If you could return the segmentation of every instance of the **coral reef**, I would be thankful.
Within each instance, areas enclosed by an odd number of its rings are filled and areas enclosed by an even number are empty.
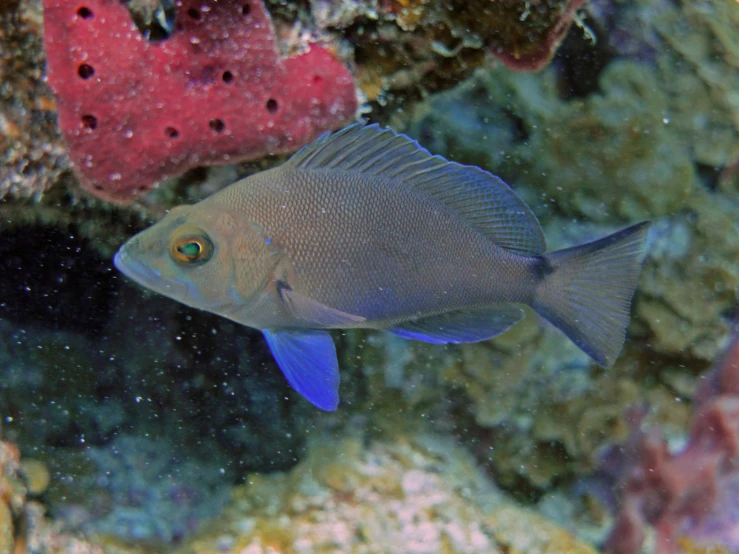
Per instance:
[[[45,57],[42,46],[42,17],[40,3],[30,2],[5,2],[0,9],[0,200],[7,196],[18,198],[38,198],[54,185],[64,181],[69,172],[69,161],[56,122],[56,102],[44,78],[44,65]]]
[[[300,553],[344,552],[359,553],[505,553],[592,553],[592,549],[535,513],[514,506],[492,487],[467,453],[448,439],[416,432],[413,436],[366,442],[358,438],[348,438],[326,445],[314,445],[304,461],[288,474],[250,475],[246,484],[234,489],[230,504],[219,519],[219,523],[179,551],[183,554],[201,552]]]
[[[365,553],[390,554],[394,552],[488,554],[516,552],[523,554],[595,554],[592,548],[574,538],[570,533],[531,511],[515,506],[495,489],[467,453],[448,438],[417,432],[412,437],[398,436],[377,440],[346,438],[330,444],[314,443],[304,461],[287,473],[246,475],[245,483],[232,490],[228,506],[219,517],[206,523],[197,535],[168,550],[180,554],[192,554],[209,552],[266,554],[313,553]],[[26,522],[25,542],[29,551],[46,554],[69,552],[107,554],[143,551],[139,546],[116,542],[103,532],[90,534],[86,541],[47,523],[40,505],[32,502],[25,506]],[[17,451],[6,445],[13,453],[13,471],[18,472]],[[0,526],[0,536],[10,532],[8,524]]]
[[[143,436],[119,435],[106,445],[89,447],[82,455],[65,453],[70,458],[67,462],[79,467],[89,467],[91,471],[81,473],[73,467],[60,472],[61,465],[58,461],[53,464],[57,475],[64,475],[53,491],[52,515],[70,530],[82,531],[86,534],[115,537],[128,542],[137,542],[156,546],[177,544],[203,526],[207,526],[210,519],[218,515],[226,503],[234,476],[230,460],[222,451],[212,450],[205,457],[196,450],[176,445],[167,437],[152,438]]]
[[[476,452],[502,486],[533,499],[594,467],[601,449],[614,440],[625,439],[630,429],[622,407],[644,400],[651,405],[650,422],[666,426],[669,436],[678,436],[690,421],[689,403],[695,378],[716,355],[729,327],[725,316],[736,303],[739,278],[738,180],[733,169],[739,148],[739,127],[727,91],[737,88],[731,22],[739,10],[720,2],[680,6],[656,2],[593,5],[599,42],[614,58],[595,70],[594,88],[572,94],[568,58],[557,58],[552,66],[535,75],[514,73],[496,67],[478,70],[472,79],[419,105],[406,130],[434,151],[464,163],[478,164],[504,177],[542,218],[549,247],[554,249],[592,238],[640,217],[654,219],[646,261],[636,299],[630,339],[619,362],[610,372],[601,372],[569,352],[557,333],[532,320],[521,324],[506,337],[441,354],[410,346],[398,356],[404,403],[423,411],[435,403],[459,406],[453,411],[466,441],[474,437]],[[430,378],[428,367],[440,367],[439,379]],[[369,367],[383,368],[382,361],[374,363],[364,348]],[[405,125],[405,118],[395,117],[395,126]]]
[[[22,481],[20,459],[20,453],[14,445],[4,442],[0,442],[0,553],[12,553],[15,549],[16,540],[22,540],[21,536],[22,532],[14,521],[21,517],[25,506],[26,496],[26,489]]]
[[[560,214],[608,224],[661,217],[652,236],[653,254],[648,258],[636,304],[642,335],[649,335],[649,347],[661,355],[678,355],[685,352],[697,360],[711,361],[727,328],[723,315],[736,303],[739,268],[729,261],[739,258],[739,231],[736,225],[739,181],[735,169],[739,153],[739,111],[731,95],[739,86],[735,65],[739,48],[730,29],[739,19],[738,6],[714,1],[683,7],[655,2],[627,4],[612,13],[599,38],[619,56],[599,70],[596,88],[583,97],[570,97],[562,59],[538,75],[513,73],[494,68],[478,71],[473,79],[419,107],[409,131],[432,148],[459,161],[490,168],[513,186],[542,217]]]
[[[658,221],[655,227],[649,262],[641,282],[641,295],[636,304],[636,315],[648,328],[650,350],[672,356],[689,356],[702,360],[709,360],[716,357],[720,344],[728,329],[728,323],[724,317],[736,303],[739,286],[739,266],[731,261],[739,258],[739,228],[736,224],[739,207],[739,195],[730,192],[697,190],[692,194],[684,211]]]
[[[27,553],[50,554],[124,554],[125,550],[114,546],[107,547],[99,544],[93,544],[72,534],[60,532],[59,527],[46,520],[44,506],[36,498],[42,494],[49,479],[49,473],[45,466],[38,461],[22,458],[16,446],[7,442],[0,442],[0,551],[4,554],[23,554]],[[131,553],[141,551],[137,549]]]
[[[452,9],[460,16],[454,30],[461,31],[460,22],[464,27],[466,32],[477,32],[490,50],[506,67],[521,71],[532,71],[541,69],[548,64],[573,21],[577,11],[586,4],[587,0],[568,0],[563,2],[546,0],[535,2],[512,2],[508,1],[494,2],[457,2]]]
[[[609,450],[604,463],[610,472],[616,472],[620,482],[617,488],[621,495],[621,509],[614,528],[607,542],[606,551],[615,554],[630,554],[639,550],[644,539],[646,524],[655,525],[657,532],[657,554],[680,554],[680,539],[684,536],[694,545],[739,551],[739,538],[736,531],[739,526],[739,513],[736,502],[739,491],[739,323],[732,340],[723,358],[706,377],[696,397],[693,420],[687,444],[677,452],[671,452],[657,427],[642,429],[640,416],[634,417],[632,435],[627,443]]]
[[[407,108],[427,92],[450,87],[487,60],[486,48],[512,68],[535,69],[547,64],[585,0],[551,0],[524,3],[482,1],[445,7],[436,3],[405,1],[310,2],[309,10],[276,2],[268,4],[276,19],[272,19],[259,0],[249,4],[179,5],[173,35],[156,43],[137,29],[125,5],[98,3],[79,5],[50,0],[46,2],[49,79],[59,95],[59,121],[83,185],[96,195],[122,202],[153,186],[153,181],[181,173],[185,168],[211,163],[229,163],[295,149],[324,129],[337,126],[356,115],[357,99],[352,77],[337,56],[352,65],[359,90],[371,103],[368,109],[390,106]],[[54,124],[57,106],[41,73],[44,61],[40,46],[41,18],[40,0],[19,0],[0,11],[4,37],[0,71],[3,75],[2,150],[5,160],[0,178],[0,197],[39,197],[58,181],[73,185],[67,151]],[[260,77],[246,81],[246,74]]]
[[[174,34],[170,39],[154,44],[142,38],[125,5],[93,0],[81,5],[60,0],[45,0],[45,40],[50,84],[57,93],[59,122],[82,186],[107,200],[125,202],[152,187],[154,183],[200,165],[235,162],[257,158],[270,153],[295,150],[324,131],[341,125],[354,117],[358,106],[353,80],[347,68],[322,47],[308,44],[304,53],[284,59],[279,56],[271,22],[261,0],[220,2],[216,4],[185,2],[178,6]]]
[[[51,483],[42,497],[56,523],[49,523],[39,502],[24,501],[29,552],[136,552],[146,548],[200,552],[389,552],[410,535],[421,552],[574,551],[585,547],[532,511],[549,514],[562,526],[598,545],[611,518],[598,500],[612,501],[614,491],[587,479],[605,445],[626,441],[622,454],[640,459],[636,468],[622,456],[606,458],[626,495],[619,536],[634,548],[638,530],[674,539],[685,552],[738,549],[726,530],[736,523],[737,478],[728,430],[737,422],[727,386],[736,380],[697,377],[718,354],[739,289],[739,214],[738,3],[720,0],[589,2],[582,29],[573,28],[550,65],[536,73],[511,72],[490,56],[517,53],[523,66],[576,2],[454,2],[448,4],[409,0],[280,2],[252,3],[250,17],[270,24],[262,29],[280,63],[323,52],[326,63],[349,66],[373,118],[411,133],[433,152],[489,169],[509,182],[542,219],[550,249],[563,247],[604,234],[640,218],[654,220],[625,352],[611,371],[598,370],[559,333],[531,314],[509,334],[480,345],[431,347],[372,332],[336,333],[345,403],[339,415],[319,416],[288,390],[257,336],[232,324],[142,293],[116,277],[106,256],[128,235],[159,217],[173,204],[195,201],[248,173],[269,167],[284,157],[190,171],[122,208],[76,192],[65,148],[55,127],[56,104],[42,76],[41,11],[37,0],[20,0],[1,7],[0,168],[0,365],[3,436],[51,469]],[[92,87],[107,66],[79,58],[69,69],[74,86]],[[195,82],[210,90],[237,90],[236,74],[230,64]],[[205,135],[226,138],[233,126],[210,105],[202,108]],[[186,29],[203,29],[212,13],[189,3],[177,12]],[[172,39],[149,44],[123,11],[121,37],[138,35],[141,48],[172,48]],[[142,92],[138,109],[180,117],[167,96],[164,106],[147,105]],[[43,489],[43,469],[16,480],[27,491]],[[209,518],[221,505],[223,490],[242,477],[221,517]],[[62,525],[89,533],[92,543],[59,531]],[[635,472],[649,466],[657,469],[655,479],[639,481]],[[523,509],[506,500],[494,484],[530,507]],[[228,125],[220,135],[206,124],[219,117]],[[96,73],[83,80],[78,63],[88,64]],[[648,404],[647,412],[624,412],[624,406]],[[18,533],[0,525],[0,535],[14,541]],[[263,116],[268,96],[253,100]],[[697,379],[707,383],[691,404]],[[429,438],[426,428],[450,439]]]
[[[12,443],[0,441],[0,552],[4,554],[21,554],[33,550],[29,548],[28,532],[32,528],[33,516],[39,511],[40,505],[34,499],[45,492],[50,480],[50,474],[45,465],[37,460],[21,458],[18,448]]]

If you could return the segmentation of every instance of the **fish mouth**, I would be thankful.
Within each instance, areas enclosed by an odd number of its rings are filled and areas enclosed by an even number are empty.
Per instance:
[[[186,297],[188,287],[183,283],[162,278],[161,273],[127,254],[125,247],[119,250],[115,255],[113,261],[114,265],[123,275],[144,287],[166,296]]]

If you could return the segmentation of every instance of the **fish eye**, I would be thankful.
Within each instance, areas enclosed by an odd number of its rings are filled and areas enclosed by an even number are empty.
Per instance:
[[[170,248],[170,254],[174,261],[180,265],[187,266],[199,265],[205,263],[212,257],[213,251],[213,244],[205,233],[194,235],[188,233],[187,235],[178,237],[171,241]]]

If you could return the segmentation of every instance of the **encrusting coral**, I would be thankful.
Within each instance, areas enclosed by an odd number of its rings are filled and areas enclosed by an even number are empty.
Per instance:
[[[634,417],[632,435],[628,442],[612,449],[606,457],[610,466],[620,468],[620,482],[617,488],[621,495],[621,508],[614,528],[607,543],[606,551],[613,554],[630,554],[639,550],[644,539],[646,524],[654,525],[657,531],[656,554],[678,554],[682,552],[681,541],[735,551],[739,550],[739,539],[736,534],[739,521],[736,499],[739,492],[739,323],[728,348],[712,371],[706,375],[695,399],[694,417],[687,444],[677,452],[670,451],[658,428],[641,429],[641,417]]]
[[[448,438],[418,433],[411,437],[398,436],[381,440],[346,438],[330,444],[314,444],[305,460],[288,473],[252,474],[245,477],[245,483],[233,489],[229,504],[220,516],[204,525],[199,534],[168,550],[177,554],[194,554],[218,552],[225,554],[289,554],[300,553],[385,554],[414,552],[418,554],[503,554],[513,552],[524,554],[596,554],[591,547],[577,540],[567,531],[531,511],[516,506],[497,491],[468,454]],[[46,554],[69,552],[108,554],[141,552],[141,547],[118,542],[102,534],[91,534],[88,539],[77,538],[48,523],[39,504],[32,503],[26,507],[27,526],[24,538],[29,551]],[[1,519],[3,503],[0,507],[0,539],[13,536],[9,523]],[[17,450],[0,443],[0,456],[6,447],[14,451],[13,464],[18,465]]]
[[[22,2],[4,2],[0,7],[0,200],[7,196],[20,199],[39,198],[49,189],[64,182],[70,172],[69,161],[56,121],[56,101],[45,79],[42,33],[43,23],[40,3]]]
[[[154,43],[137,28],[127,7],[94,0],[80,4],[61,0],[45,0],[45,36],[50,84],[57,93],[59,122],[70,151],[70,156],[84,189],[107,200],[126,203],[162,180],[199,165],[232,163],[296,149],[323,132],[355,118],[358,106],[357,87],[345,62],[356,52],[358,84],[368,99],[379,99],[382,90],[401,91],[419,89],[430,71],[449,83],[447,75],[470,71],[468,62],[449,63],[464,49],[479,52],[486,47],[508,67],[523,70],[538,70],[547,64],[586,0],[553,0],[531,3],[477,1],[453,6],[451,10],[426,2],[382,2],[375,6],[359,2],[350,9],[316,1],[310,13],[276,27],[261,0],[232,0],[216,3],[183,2],[176,7],[171,36]],[[393,37],[395,56],[387,56],[382,43]],[[364,16],[377,20],[376,30],[364,30]],[[343,36],[336,32],[348,27],[362,30]],[[325,45],[314,42],[316,36],[328,41]],[[483,63],[484,56],[477,54],[475,64]],[[286,58],[278,50],[291,52]]]
[[[288,474],[248,477],[245,484],[233,490],[231,502],[215,527],[180,550],[178,554],[213,552],[261,554],[314,553],[429,553],[491,554],[508,552],[592,554],[592,549],[535,513],[514,506],[502,496],[476,467],[472,458],[448,439],[418,433],[414,436],[365,442],[357,438],[348,438],[322,446],[314,446],[305,460]]]

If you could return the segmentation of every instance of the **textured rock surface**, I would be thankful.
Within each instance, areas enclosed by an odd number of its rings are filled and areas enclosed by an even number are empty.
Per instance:
[[[411,438],[399,437],[379,441],[354,438],[312,447],[306,459],[289,472],[269,475],[250,474],[244,484],[232,490],[229,504],[220,516],[203,524],[199,534],[176,548],[169,547],[167,551],[185,554],[218,552],[233,554],[346,553],[367,554],[418,553],[501,554],[513,552],[524,554],[594,554],[595,550],[574,538],[570,533],[531,511],[517,507],[501,495],[477,468],[472,458],[449,439],[420,433]],[[26,508],[28,530],[27,543],[31,551],[39,553],[88,552],[95,553],[140,552],[138,547],[119,544],[100,534],[91,536],[89,543],[48,524],[37,503]],[[0,537],[9,534],[7,525],[0,528]]]
[[[189,553],[220,551],[257,553],[307,553],[454,553],[590,553],[595,551],[542,517],[513,505],[494,489],[469,456],[447,439],[423,435],[379,441],[365,441],[355,438],[312,448],[307,458],[288,475],[250,476],[246,484],[233,490],[231,505],[225,511],[217,526],[180,551]]]
[[[0,9],[0,199],[9,196],[15,198],[37,198],[54,185],[64,181],[65,176],[69,177],[69,161],[56,122],[56,101],[44,78],[45,55],[43,50],[42,31],[43,23],[40,2],[5,2]]]

